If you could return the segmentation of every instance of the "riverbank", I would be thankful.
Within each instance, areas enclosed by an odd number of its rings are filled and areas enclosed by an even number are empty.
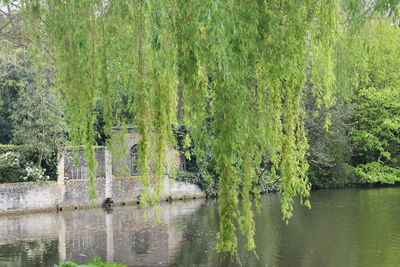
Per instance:
[[[357,188],[361,189],[366,188],[383,188],[398,187],[400,186],[400,182],[396,182],[392,184],[385,184],[377,182],[378,183],[353,183],[343,184],[335,186],[329,187],[324,187],[312,186],[312,191],[325,190],[333,190],[340,189],[353,188],[357,189]]]

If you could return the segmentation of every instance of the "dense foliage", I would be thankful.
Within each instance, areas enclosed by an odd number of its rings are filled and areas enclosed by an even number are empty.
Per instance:
[[[66,126],[63,117],[63,110],[57,105],[56,96],[47,88],[36,87],[34,82],[21,87],[18,94],[18,99],[14,106],[15,110],[11,116],[12,121],[14,126],[12,143],[19,145],[23,145],[25,149],[36,156],[37,160],[37,165],[40,166],[42,161],[49,162],[56,157],[59,150],[64,148],[66,140]]]
[[[57,178],[55,173],[56,165],[56,160],[52,159],[45,162],[41,165],[38,165],[34,163],[37,159],[36,155],[28,150],[23,146],[5,145],[0,145],[0,183],[30,182],[42,182]]]
[[[29,72],[25,68],[21,66],[20,62],[19,57],[15,57],[8,55],[3,54],[0,58],[0,100],[0,143],[5,144],[9,143],[11,141],[12,137],[13,124],[12,123],[11,116],[14,110],[14,105],[18,98],[18,91],[22,86],[22,82],[31,76]]]
[[[372,182],[393,183],[400,180],[400,73],[399,69],[400,63],[400,27],[394,27],[390,21],[373,21],[364,27],[361,40],[363,56],[359,60],[357,68],[352,71],[357,73],[356,83],[354,120],[352,134],[352,138],[354,150],[353,162],[357,166],[355,170],[363,182]]]
[[[88,0],[76,1],[22,0],[27,35],[33,43],[30,47],[37,73],[44,74],[49,65],[56,68],[55,86],[65,99],[69,136],[74,146],[84,145],[89,171],[92,198],[96,196],[94,185],[96,164],[93,147],[98,137],[95,129],[100,127],[102,140],[111,135],[111,125],[117,122],[121,125],[135,123],[141,137],[139,144],[141,179],[144,189],[140,200],[144,204],[158,200],[162,192],[167,146],[174,143],[174,128],[180,120],[187,128],[182,148],[187,157],[194,157],[204,180],[212,174],[218,182],[221,220],[218,251],[235,252],[237,245],[237,223],[248,240],[247,249],[254,249],[254,226],[251,196],[260,194],[262,183],[280,183],[283,219],[287,221],[292,217],[294,200],[298,195],[302,203],[309,206],[308,198],[311,185],[306,174],[311,173],[311,181],[322,186],[346,183],[331,177],[353,175],[349,162],[357,165],[355,172],[364,181],[395,182],[399,177],[399,102],[399,80],[397,8],[399,4],[397,0],[379,0],[366,3],[360,0],[310,0],[304,1],[262,0],[218,1],[171,0],[149,1],[132,0],[116,1]],[[239,197],[244,200],[239,210]],[[312,142],[310,151],[307,133]]]
[[[348,184],[358,182],[354,174],[354,169],[351,163],[352,152],[353,153],[350,134],[353,114],[353,105],[348,101],[346,101],[339,95],[335,97],[336,101],[335,105],[328,109],[325,108],[317,109],[316,104],[312,96],[308,95],[305,101],[307,109],[306,126],[310,148],[307,160],[310,166],[308,174],[309,180],[314,188],[333,188],[342,187]],[[327,114],[329,114],[331,124],[328,130],[325,127]]]
[[[38,77],[30,63],[28,53],[22,49],[14,48],[5,42],[1,42],[0,51],[0,133],[0,144],[14,144],[19,146],[1,146],[0,153],[0,183],[9,182],[32,181],[43,181],[57,178],[57,153],[66,143],[66,126],[63,116],[63,110],[58,101],[57,93],[51,90],[51,84],[49,80],[52,76],[49,72],[45,72],[43,77]]]

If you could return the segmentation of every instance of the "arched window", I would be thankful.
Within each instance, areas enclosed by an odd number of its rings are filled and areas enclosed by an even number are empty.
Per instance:
[[[130,173],[133,177],[133,175],[137,175],[139,174],[138,165],[139,155],[137,145],[133,145],[130,151],[131,160],[130,161]]]

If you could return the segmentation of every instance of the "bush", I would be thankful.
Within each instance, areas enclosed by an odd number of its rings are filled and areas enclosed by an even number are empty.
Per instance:
[[[339,162],[329,168],[323,169],[321,167],[310,164],[308,175],[309,180],[312,185],[313,189],[323,189],[338,188],[342,188],[348,185],[361,183],[356,176],[354,167],[347,163],[343,162]]]
[[[0,145],[0,183],[7,183],[26,182],[30,181],[33,182],[37,182],[46,181],[50,180],[50,176],[46,174],[46,170],[44,168],[34,165],[31,161],[32,157],[20,146],[8,145]]]
[[[0,183],[9,183],[22,181],[21,179],[25,174],[24,170],[21,166],[21,157],[19,153],[10,151],[3,154],[0,154]]]
[[[209,173],[205,172],[190,172],[179,170],[175,170],[175,172],[171,174],[172,178],[178,181],[185,182],[186,182],[199,185],[202,191],[206,193],[207,196],[212,197],[216,197],[218,193],[217,183],[214,180],[214,179]]]
[[[85,265],[79,265],[75,263],[70,261],[61,263],[60,265],[53,265],[56,267],[126,267],[126,265],[115,263],[104,263],[100,257],[95,257],[92,262]]]
[[[19,151],[19,148],[21,147],[14,145],[8,144],[2,145],[4,144],[0,144],[0,154],[4,154],[8,152],[15,152]]]
[[[47,181],[51,178],[47,175],[45,175],[45,171],[43,168],[36,166],[31,163],[29,163],[25,166],[25,170],[26,174],[24,177],[21,178],[25,181],[31,181],[38,182]]]

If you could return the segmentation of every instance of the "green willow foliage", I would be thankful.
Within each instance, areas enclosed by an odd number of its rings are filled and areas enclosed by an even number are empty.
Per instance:
[[[111,117],[110,106],[121,90],[133,91],[130,102],[140,136],[139,146],[141,178],[144,189],[141,200],[146,203],[160,198],[165,170],[167,144],[172,143],[172,129],[177,121],[178,95],[182,96],[184,119],[196,147],[196,156],[201,158],[209,147],[215,157],[217,173],[220,177],[220,211],[221,219],[218,250],[222,252],[234,252],[237,247],[237,221],[248,240],[248,249],[254,249],[254,227],[251,194],[259,195],[252,187],[257,181],[257,172],[266,157],[272,164],[273,178],[281,178],[281,187],[283,219],[288,221],[292,215],[294,198],[299,195],[303,204],[310,206],[308,200],[310,185],[306,176],[308,165],[305,159],[308,145],[303,121],[305,116],[301,102],[307,74],[311,75],[312,91],[322,105],[332,105],[331,92],[334,88],[335,79],[333,75],[335,38],[340,20],[341,5],[338,0],[309,0],[303,1],[263,0],[150,0],[146,1],[134,0],[113,1],[95,0],[22,0],[30,34],[36,47],[54,48],[54,63],[57,69],[57,85],[65,96],[71,138],[76,146],[84,143],[90,171],[91,188],[94,189],[94,172],[96,168],[94,153],[93,111],[98,97],[105,99],[106,131],[111,132]],[[358,14],[365,11],[353,0],[350,8]],[[239,197],[243,198],[242,210],[239,209]],[[381,7],[391,8],[378,1]],[[150,166],[154,167],[155,175],[150,170]],[[154,183],[154,195],[150,193]],[[93,189],[90,197],[96,197]]]

